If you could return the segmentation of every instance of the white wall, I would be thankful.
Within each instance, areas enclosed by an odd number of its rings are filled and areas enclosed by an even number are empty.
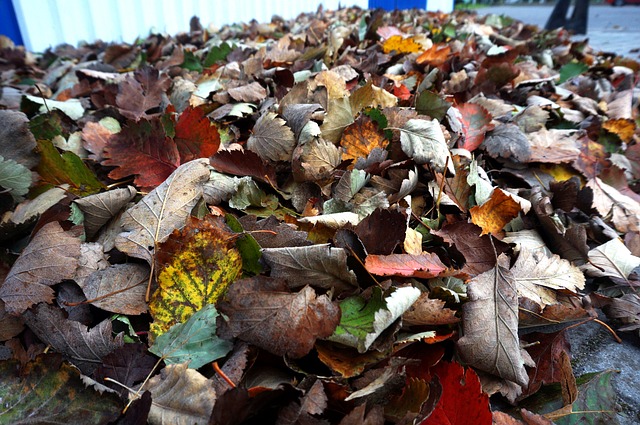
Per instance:
[[[303,12],[314,12],[320,3],[327,9],[336,9],[341,5],[356,5],[367,9],[368,0],[180,0],[12,0],[25,45],[31,51],[43,51],[49,47],[64,43],[75,45],[80,41],[92,41],[96,40],[133,42],[137,36],[145,37],[152,30],[163,33],[174,34],[181,31],[188,31],[190,18],[194,15],[198,15],[204,27],[211,23],[216,26],[255,19],[261,22],[269,22],[273,14],[277,14],[286,19],[293,18]]]

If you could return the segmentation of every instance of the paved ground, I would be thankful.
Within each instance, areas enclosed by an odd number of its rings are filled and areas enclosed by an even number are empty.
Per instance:
[[[613,7],[608,5],[598,5],[589,7],[588,35],[584,36],[575,36],[576,39],[588,38],[591,46],[598,50],[620,54],[640,61],[640,6]],[[477,10],[479,15],[494,14],[504,14],[530,24],[535,24],[543,28],[554,6],[550,5],[513,5],[482,8]]]

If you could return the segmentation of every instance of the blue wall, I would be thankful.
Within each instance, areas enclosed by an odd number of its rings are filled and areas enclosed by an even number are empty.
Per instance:
[[[23,41],[13,5],[12,0],[0,0],[0,33],[12,39],[16,45],[22,45]]]
[[[369,0],[369,8],[382,8],[386,10],[403,9],[418,8],[422,9],[426,9],[427,0]]]

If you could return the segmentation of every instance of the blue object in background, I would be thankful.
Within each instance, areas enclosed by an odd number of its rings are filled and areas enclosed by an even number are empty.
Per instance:
[[[381,8],[386,10],[403,9],[409,9],[413,8],[426,9],[427,0],[369,0],[368,4],[370,9]]]
[[[8,37],[17,45],[24,45],[13,4],[11,0],[0,0],[0,33]]]

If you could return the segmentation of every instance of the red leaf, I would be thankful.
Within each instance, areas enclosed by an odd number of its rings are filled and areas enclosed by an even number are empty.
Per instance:
[[[420,255],[401,254],[383,255],[368,255],[365,261],[365,267],[370,273],[381,276],[403,276],[419,278],[431,278],[436,277],[448,269],[440,260],[439,257],[435,254],[425,252]]]
[[[255,152],[247,150],[224,150],[219,152],[212,157],[210,163],[217,171],[238,176],[250,176],[269,184],[275,184],[276,180],[275,169],[271,166],[265,163]]]
[[[420,425],[440,425],[444,424],[459,425],[473,424],[480,425],[492,423],[492,416],[489,405],[489,396],[482,392],[480,381],[476,373],[470,368],[465,369],[458,363],[441,362],[431,369],[433,375],[438,376],[442,389],[442,396],[431,415],[425,420]]]
[[[461,115],[462,131],[465,137],[459,141],[459,147],[469,151],[473,151],[480,146],[484,139],[484,136],[487,131],[493,130],[494,126],[491,122],[492,118],[489,112],[483,107],[477,104],[469,103],[465,103],[457,107]]]
[[[115,180],[121,179],[131,175],[137,175],[134,182],[140,189],[147,190],[153,189],[161,183],[180,165],[179,154],[175,142],[170,138],[166,137],[164,129],[159,120],[148,121],[144,120],[138,123],[131,122],[119,133],[113,136],[110,145],[105,148],[103,165],[118,167],[109,173],[109,177]]]
[[[220,135],[216,126],[206,117],[205,110],[201,107],[193,107],[189,106],[180,116],[175,127],[175,135],[174,139],[180,156],[180,163],[185,163],[197,158],[208,158],[217,152],[220,144]]]

